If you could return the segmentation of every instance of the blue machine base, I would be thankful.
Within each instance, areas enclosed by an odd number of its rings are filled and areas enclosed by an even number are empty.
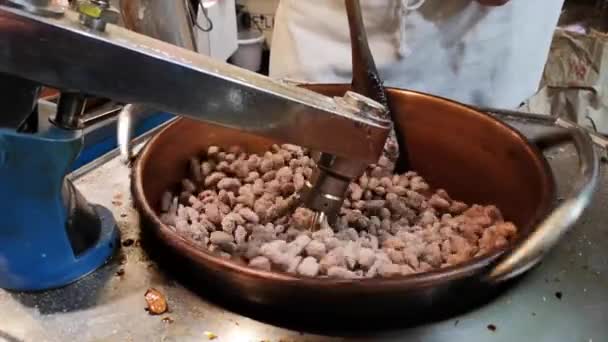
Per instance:
[[[76,281],[88,275],[104,265],[113,254],[120,242],[117,226],[112,214],[108,209],[102,206],[92,205],[102,221],[101,230],[101,234],[97,244],[82,255],[55,267],[42,270],[38,268],[36,276],[28,279],[21,278],[19,281],[0,280],[0,287],[8,290],[19,291],[38,291],[47,290],[64,286]]]
[[[90,273],[105,263],[118,244],[118,234],[112,213],[106,208],[89,204],[65,176],[82,148],[83,140],[81,131],[62,130],[47,123],[41,123],[38,132],[33,135],[0,128],[0,207],[4,208],[3,218],[0,222],[0,288],[22,291],[35,291],[58,287],[68,284]]]
[[[0,223],[0,288],[19,291],[39,291],[64,286],[89,274],[105,263],[119,243],[115,221],[110,211],[103,207],[89,205],[73,186],[66,186],[65,174],[95,159],[116,146],[115,132],[82,150],[84,137],[81,131],[62,130],[49,124],[47,120],[41,120],[38,132],[33,134],[24,134],[0,128],[0,207],[4,208],[3,219]],[[142,133],[173,117],[166,113],[156,113],[136,127],[135,136]]]

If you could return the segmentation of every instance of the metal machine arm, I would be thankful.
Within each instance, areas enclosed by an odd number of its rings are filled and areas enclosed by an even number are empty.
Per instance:
[[[120,102],[140,104],[200,120],[234,128],[281,141],[297,144],[316,150],[363,162],[375,162],[380,154],[390,128],[390,123],[378,119],[364,108],[384,109],[376,103],[364,97],[352,97],[346,101],[340,101],[270,79],[260,75],[110,24],[103,31],[89,30],[80,24],[78,14],[67,9],[62,16],[44,17],[10,6],[4,1],[0,1],[0,73],[10,74],[66,91],[75,91],[110,98]]]

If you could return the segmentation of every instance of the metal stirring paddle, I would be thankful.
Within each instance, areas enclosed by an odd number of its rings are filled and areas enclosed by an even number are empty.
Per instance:
[[[393,123],[393,127],[392,138],[396,139],[398,147],[398,155],[395,166],[395,173],[403,173],[409,170],[409,163],[408,152],[405,140],[405,134],[396,123],[385,88],[377,70],[375,62],[369,46],[366,32],[363,21],[360,2],[359,0],[345,0],[346,9],[348,18],[352,51],[352,90],[355,92],[370,98],[384,105],[388,110],[388,116],[384,119],[390,119]]]

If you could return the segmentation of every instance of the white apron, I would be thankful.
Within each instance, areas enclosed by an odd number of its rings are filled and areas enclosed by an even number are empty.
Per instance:
[[[512,0],[502,7],[485,7],[472,0],[427,0],[417,9],[406,9],[418,0],[383,0],[361,0],[365,24],[372,52],[381,75],[387,86],[406,88],[433,94],[476,105],[506,108],[516,108],[537,90],[548,53],[553,32],[564,0]],[[347,18],[343,0],[281,0],[277,11],[271,51],[270,76],[304,82],[325,83],[349,83],[351,78],[351,57]]]

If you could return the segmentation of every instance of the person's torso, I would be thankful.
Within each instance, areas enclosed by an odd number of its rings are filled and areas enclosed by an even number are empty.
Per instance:
[[[426,92],[477,105],[505,107],[514,107],[534,93],[540,79],[549,48],[553,30],[557,21],[563,0],[512,0],[503,7],[485,7],[472,0],[428,0],[417,10],[408,11],[402,19],[398,0],[362,0],[365,24],[371,48],[381,75],[387,85]],[[351,75],[351,58],[348,25],[343,0],[282,0],[278,9],[271,54],[271,76],[310,82],[349,82]],[[405,38],[400,37],[399,25],[405,25]],[[400,45],[407,52],[403,55],[398,54]]]

